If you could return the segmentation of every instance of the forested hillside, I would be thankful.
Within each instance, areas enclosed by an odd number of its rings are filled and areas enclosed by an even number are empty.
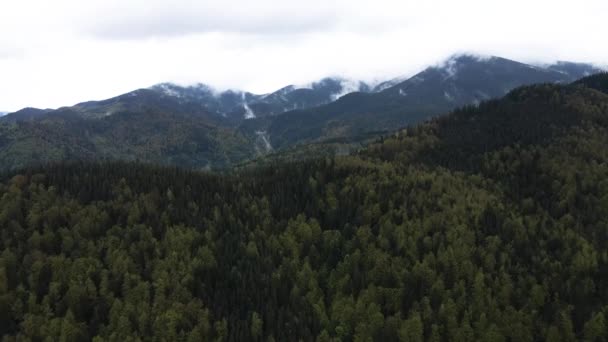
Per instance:
[[[107,100],[83,102],[74,106],[50,110],[27,108],[0,118],[0,170],[13,170],[46,162],[97,160],[139,161],[202,170],[223,170],[255,160],[274,152],[279,153],[271,159],[289,159],[308,155],[306,144],[311,144],[323,154],[350,151],[378,136],[447,112],[455,108],[503,96],[515,87],[537,83],[569,83],[587,74],[601,71],[591,65],[564,62],[553,66],[539,67],[497,57],[482,58],[468,55],[456,55],[439,65],[430,67],[410,78],[384,82],[375,89],[365,83],[339,78],[326,78],[305,87],[288,86],[270,94],[260,95],[239,91],[218,92],[202,84],[186,87],[165,83],[146,89],[139,89]]]
[[[608,77],[605,73],[570,85],[541,85],[518,88],[502,99],[462,108],[447,116],[378,140],[357,155],[277,164],[222,174],[204,173],[130,163],[69,163],[28,169],[3,175],[0,187],[0,330],[5,340],[124,341],[147,340],[188,341],[214,340],[235,341],[352,341],[604,341],[608,335],[608,98],[605,92]]]

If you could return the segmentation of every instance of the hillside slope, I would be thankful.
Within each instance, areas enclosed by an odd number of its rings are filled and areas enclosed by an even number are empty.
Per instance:
[[[57,110],[28,108],[12,113],[7,113],[7,117],[1,118],[0,122],[30,121],[35,118],[68,110],[77,113],[86,118],[99,118],[121,113],[125,111],[134,112],[144,112],[148,110],[162,110],[172,113],[187,111],[191,114],[204,114],[209,120],[230,122],[236,124],[248,119],[271,116],[297,109],[305,109],[322,105],[332,102],[342,96],[355,91],[368,92],[374,91],[371,87],[363,82],[351,80],[340,77],[328,77],[302,86],[290,85],[268,94],[256,94],[239,90],[227,90],[221,91],[201,83],[189,86],[183,86],[171,83],[161,83],[145,89],[139,89],[105,100],[84,102]]]
[[[564,63],[548,67],[536,67],[496,57],[482,59],[466,55],[452,58],[442,65],[429,68],[413,77],[377,93],[371,93],[371,87],[361,82],[349,82],[345,79],[329,78],[301,88],[291,86],[265,96],[241,92],[229,91],[217,94],[207,86],[181,87],[169,84],[138,90],[106,100],[86,102],[56,110],[41,110],[29,108],[0,118],[0,169],[13,169],[36,163],[66,160],[134,160],[199,169],[225,169],[274,152],[296,159],[309,153],[300,145],[314,143],[312,151],[346,153],[357,149],[371,139],[408,125],[418,123],[462,105],[477,104],[484,100],[501,96],[514,87],[535,82],[568,83],[576,76],[595,70],[591,66]],[[276,114],[291,108],[304,108],[299,110]]]
[[[458,55],[446,60],[443,64],[431,67],[400,83],[376,93],[352,93],[328,105],[289,113],[274,118],[266,124],[270,140],[275,148],[331,138],[355,136],[381,131],[391,131],[409,124],[417,123],[463,105],[478,104],[483,101],[504,96],[509,91],[519,86],[537,83],[570,83],[592,72],[602,71],[586,64],[562,63],[554,66],[542,67],[534,66],[498,57],[478,57],[466,55]]]
[[[29,165],[64,160],[142,160],[153,163],[182,166],[196,169],[209,168],[223,168],[255,155],[255,146],[251,137],[247,137],[225,124],[208,118],[206,114],[198,110],[191,114],[186,108],[183,112],[167,111],[160,107],[150,108],[146,110],[130,112],[128,108],[119,114],[96,118],[87,118],[71,109],[62,110],[35,120],[22,121],[0,124],[0,160],[3,168],[14,168]]]
[[[0,316],[0,333],[10,339],[213,340],[251,340],[514,341],[601,341],[608,333],[608,149],[608,95],[595,85],[607,82],[606,74],[571,85],[538,85],[515,89],[502,99],[460,109],[447,116],[378,140],[359,155],[285,163],[228,174],[203,173],[126,163],[72,163],[24,170],[0,177]]]

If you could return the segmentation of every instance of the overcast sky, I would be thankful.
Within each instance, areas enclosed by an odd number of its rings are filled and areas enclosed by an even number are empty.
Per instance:
[[[297,1],[283,0],[203,1],[169,0],[0,0],[0,110],[12,111],[28,106],[51,108],[94,99],[102,99],[160,82],[171,81],[183,84],[201,82],[220,88],[235,88],[262,93],[293,83],[300,84],[330,75],[339,75],[366,80],[410,75],[455,53],[470,52],[538,63],[566,60],[608,64],[607,26],[608,0],[512,0],[508,1],[478,0],[361,1],[355,0],[315,0]]]

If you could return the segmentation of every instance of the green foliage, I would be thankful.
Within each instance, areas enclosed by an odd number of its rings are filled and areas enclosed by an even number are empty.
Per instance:
[[[0,187],[0,333],[8,340],[112,340],[231,341],[242,340],[397,341],[571,341],[576,340],[603,341],[608,334],[605,317],[608,307],[608,149],[608,95],[579,86],[540,86],[518,89],[504,99],[457,111],[453,115],[380,139],[356,156],[315,159],[219,174],[150,166],[134,163],[73,163],[26,169],[2,177]]]
[[[209,117],[195,111],[189,112],[170,111],[160,108],[151,107],[144,111],[116,109],[118,113],[112,115],[99,117],[83,117],[69,109],[49,114],[37,120],[10,122],[0,122],[0,170],[13,169],[39,164],[61,161],[88,160],[117,160],[134,161],[141,160],[162,165],[178,165],[182,167],[196,169],[221,169],[256,156],[252,138],[226,123],[212,121]]]
[[[575,82],[574,84],[579,84],[608,94],[608,73],[604,72],[604,73],[595,74],[581,79]]]
[[[573,81],[577,76],[599,71],[591,66],[563,63],[543,69],[496,57],[481,61],[476,57],[461,55],[450,60],[450,70],[457,70],[458,77],[452,77],[443,69],[432,67],[394,86],[375,93],[356,92],[327,103],[343,90],[340,80],[325,79],[314,85],[312,89],[283,90],[260,97],[249,104],[258,117],[250,120],[243,120],[242,94],[229,91],[218,97],[207,89],[179,88],[169,84],[139,90],[103,101],[93,101],[54,110],[27,108],[0,118],[0,170],[20,168],[48,162],[86,160],[112,160],[135,161],[197,169],[221,170],[243,164],[265,165],[277,161],[287,161],[346,154],[356,150],[375,137],[408,125],[419,123],[458,107],[505,95],[507,90],[517,86],[541,82],[564,83]],[[583,85],[607,92],[605,75],[587,77],[579,82]],[[166,90],[178,91],[181,96],[167,96]],[[271,152],[277,152],[267,158],[260,158]],[[559,100],[557,93],[550,101]],[[286,112],[288,108],[299,109]]]

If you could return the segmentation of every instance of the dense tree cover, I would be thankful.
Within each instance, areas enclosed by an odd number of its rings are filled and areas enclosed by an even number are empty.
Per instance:
[[[608,93],[608,79],[607,72],[602,72],[598,73],[582,78],[574,83],[590,87],[599,91],[606,93]]]
[[[608,335],[608,154],[608,95],[582,86],[537,86],[518,89],[503,99],[456,111],[448,117],[380,139],[358,155],[287,163],[226,174],[202,173],[130,163],[82,163],[51,165],[4,175],[0,190],[0,331],[6,341],[21,340],[198,340],[439,341],[603,341]]]
[[[213,122],[203,110],[190,110],[189,105],[185,108],[171,107],[171,102],[166,105],[147,103],[140,112],[117,109],[120,114],[89,118],[71,108],[62,109],[32,120],[12,122],[0,121],[0,171],[19,168],[34,164],[62,161],[87,160],[142,160],[151,163],[202,169],[209,168],[220,168],[242,161],[255,155],[255,147],[251,138],[235,130],[223,123]]]

